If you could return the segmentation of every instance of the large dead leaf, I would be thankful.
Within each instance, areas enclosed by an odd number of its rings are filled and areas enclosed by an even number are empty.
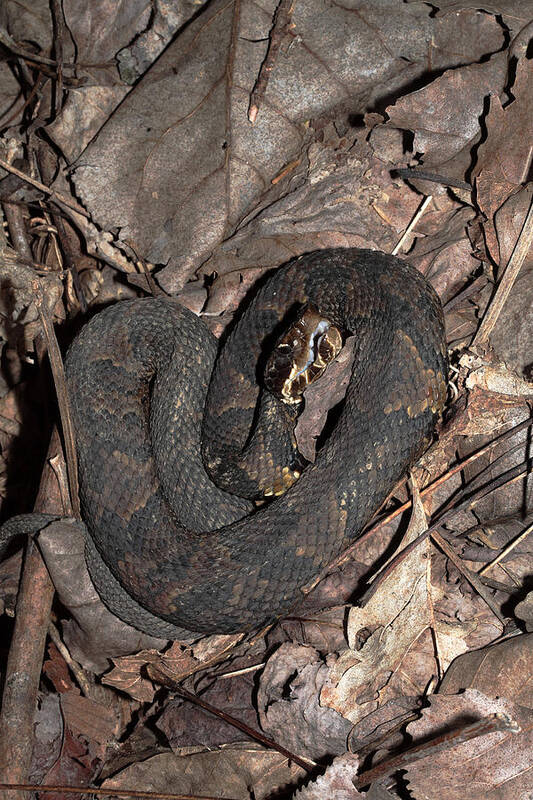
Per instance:
[[[479,118],[482,113],[486,97],[503,89],[507,72],[507,59],[505,53],[500,53],[484,63],[471,65],[447,71],[422,89],[401,98],[387,109],[391,126],[415,131],[413,151],[424,155],[424,168],[443,173],[446,177],[463,179],[465,170],[470,165],[472,145],[480,138]]]
[[[437,785],[440,800],[514,800],[527,797],[533,787],[533,715],[531,711],[506,699],[493,700],[478,691],[470,689],[460,695],[434,695],[429,698],[429,707],[422,712],[422,719],[410,724],[407,729],[415,744],[419,741],[441,734],[445,731],[495,713],[507,714],[522,728],[518,734],[507,731],[485,735],[433,754],[412,764],[407,770],[406,776],[412,796],[418,800],[434,800]]]
[[[354,723],[398,694],[411,694],[416,680],[405,667],[405,659],[422,635],[434,622],[433,604],[440,592],[432,589],[429,568],[430,544],[427,540],[406,557],[381,584],[365,606],[351,608],[348,620],[348,637],[349,649],[344,652],[330,670],[327,684],[321,691],[321,702],[335,709]],[[418,494],[413,497],[414,510],[410,525],[403,542],[404,547],[427,528],[425,514]],[[418,691],[422,692],[425,687],[419,686]]]
[[[264,101],[254,126],[246,121],[249,97],[265,54],[275,3],[265,0],[261,10],[249,0],[215,0],[183,30],[130,93],[79,160],[74,176],[77,190],[99,224],[108,229],[115,229],[151,262],[168,265],[162,276],[166,289],[178,290],[192,271],[240,221],[286,164],[301,156],[308,137],[307,120],[330,113],[343,104],[353,113],[415,79],[427,69],[427,41],[431,41],[432,68],[443,69],[500,49],[503,33],[493,17],[469,10],[453,18],[435,19],[428,5],[387,0],[379,6],[359,0],[349,7],[309,0],[294,5],[291,31],[271,74]]]
[[[527,180],[531,163],[531,142],[533,138],[533,97],[530,59],[524,57],[517,62],[516,75],[512,88],[512,99],[506,106],[498,96],[491,97],[489,113],[486,118],[487,134],[486,140],[480,145],[475,170],[477,195],[480,208],[487,218],[485,226],[485,237],[494,262],[504,267],[514,246],[530,202],[530,192],[522,189],[518,208],[515,202],[508,207],[505,213],[502,207],[505,202]],[[509,243],[506,236],[509,226],[513,234]],[[499,213],[496,232],[494,216]]]
[[[346,739],[352,725],[334,710],[319,705],[319,694],[329,669],[314,648],[287,643],[280,646],[269,659],[261,675],[257,700],[261,727],[277,742],[293,752],[303,754],[316,760],[334,754],[341,754],[346,748]]]
[[[207,795],[238,800],[249,800],[251,793],[258,800],[272,796],[274,791],[295,783],[305,775],[302,768],[288,765],[287,759],[276,752],[268,751],[253,745],[234,746],[218,751],[209,751],[181,757],[171,754],[158,755],[128,767],[102,784],[105,789],[132,789],[167,793],[172,786],[172,793]]]
[[[440,694],[455,694],[467,688],[473,688],[489,696],[511,698],[520,705],[533,709],[533,634],[527,634],[512,637],[494,645],[466,653],[458,657],[449,667],[439,689]]]

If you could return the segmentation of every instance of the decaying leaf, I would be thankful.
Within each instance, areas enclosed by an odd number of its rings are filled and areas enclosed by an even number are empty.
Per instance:
[[[101,679],[106,685],[114,687],[122,692],[126,693],[139,702],[152,702],[156,690],[151,681],[141,676],[141,669],[148,663],[159,660],[159,654],[155,651],[141,651],[134,655],[113,659],[115,667]]]
[[[427,41],[432,41],[432,68],[441,69],[463,63],[465,50],[472,57],[472,43],[479,43],[478,57],[501,48],[502,31],[491,17],[467,10],[457,20],[434,18],[428,6],[417,2],[407,5],[388,0],[378,8],[373,3],[359,2],[354,9],[337,5],[323,6],[317,0],[295,5],[292,16],[293,27],[284,54],[272,70],[263,106],[254,126],[246,120],[249,97],[263,59],[275,4],[267,0],[260,10],[248,1],[215,0],[179,34],[111,117],[98,136],[78,161],[74,177],[79,194],[100,224],[107,229],[120,229],[120,237],[132,241],[147,261],[168,265],[162,277],[166,289],[178,290],[192,272],[233,229],[287,164],[300,157],[308,139],[306,122],[347,104],[353,112],[412,81],[427,68]]]
[[[271,796],[272,786],[283,788],[297,783],[304,775],[302,768],[288,765],[286,758],[277,753],[251,745],[234,746],[218,751],[208,751],[180,757],[172,754],[162,754],[132,765],[103,783],[103,789],[127,789],[133,786],[137,789],[166,793],[171,785],[173,793],[207,795],[225,795],[236,800],[249,800],[251,790],[257,800]]]
[[[318,777],[315,781],[308,783],[306,787],[299,790],[293,795],[294,800],[322,800],[326,797],[335,798],[335,800],[349,800],[358,796],[366,796],[355,789],[353,783],[358,767],[358,760],[356,756],[348,753],[335,758],[324,774]]]
[[[424,88],[402,98],[393,106],[386,109],[392,126],[415,131],[414,152],[424,153],[424,167],[431,171],[443,174],[449,178],[462,177],[469,160],[471,146],[480,138],[479,116],[482,112],[485,99],[490,93],[502,91],[507,71],[506,59],[503,54],[498,54],[485,63],[471,65],[448,71]]]
[[[521,706],[533,709],[533,634],[527,634],[512,637],[493,645],[461,655],[450,665],[439,688],[440,694],[455,694],[467,688],[475,689],[489,696],[510,698]]]
[[[346,740],[352,724],[334,710],[320,706],[319,701],[320,691],[329,669],[314,648],[287,643],[280,646],[269,659],[261,675],[257,700],[261,726],[269,736],[292,752],[305,754],[314,759],[320,759],[333,754],[342,754],[346,748]]]
[[[526,181],[531,161],[531,142],[533,138],[533,101],[531,89],[531,61],[522,57],[516,65],[516,77],[512,87],[513,98],[504,108],[501,99],[496,95],[491,98],[490,110],[487,119],[487,139],[480,146],[475,170],[477,193],[480,207],[487,217],[485,235],[491,255],[495,263],[504,266],[510,255],[509,247],[505,245],[505,226],[502,205]],[[509,207],[506,217],[514,228],[513,218],[517,212],[516,208]],[[500,236],[497,234],[492,220],[499,209]],[[522,191],[522,207],[527,208],[529,191]],[[526,213],[522,210],[522,219]]]
[[[409,694],[408,687],[412,689],[412,681],[408,674],[404,674],[404,660],[424,632],[432,625],[434,617],[433,604],[440,594],[432,589],[429,568],[430,544],[426,541],[405,558],[381,583],[378,589],[365,606],[351,608],[348,620],[348,637],[349,649],[344,652],[330,670],[327,683],[321,693],[321,702],[337,710],[354,723],[398,694]],[[427,526],[425,514],[416,489],[413,496],[413,515],[403,542],[404,546],[417,537]],[[418,691],[423,692],[425,686],[418,686]]]
[[[407,768],[406,777],[411,793],[419,800],[432,800],[435,796],[435,785],[439,786],[439,796],[444,800],[514,800],[527,797],[533,786],[532,776],[533,760],[533,712],[506,699],[490,699],[476,690],[469,689],[460,695],[434,695],[429,698],[429,707],[423,711],[421,719],[408,725],[407,729],[415,743],[492,714],[505,714],[517,723],[520,729],[518,733],[508,731],[491,733],[457,745],[414,763]]]

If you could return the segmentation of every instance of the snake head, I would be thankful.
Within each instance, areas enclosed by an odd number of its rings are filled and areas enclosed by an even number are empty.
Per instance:
[[[294,405],[301,402],[303,391],[321,376],[329,363],[335,359],[342,347],[342,335],[339,329],[323,316],[313,305],[309,304],[279,340],[267,361],[264,378],[265,388],[286,404]]]

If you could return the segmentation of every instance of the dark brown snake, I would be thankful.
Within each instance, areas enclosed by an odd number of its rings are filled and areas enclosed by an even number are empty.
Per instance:
[[[120,302],[98,314],[84,327],[67,354],[66,366],[78,451],[82,513],[87,529],[87,561],[100,596],[117,615],[148,633],[176,639],[182,630],[224,633],[253,629],[282,615],[302,596],[300,590],[358,536],[399,479],[429,445],[445,399],[447,375],[443,317],[438,297],[419,272],[394,257],[372,251],[333,249],[311,253],[277,270],[261,287],[217,354],[217,342],[199,319],[172,299],[156,298]],[[344,404],[334,429],[315,460],[294,483],[301,468],[293,437],[295,410],[261,387],[269,355],[283,331],[288,313],[308,306],[316,308],[325,319],[356,339],[356,357]],[[249,497],[279,493],[288,485],[286,493],[260,508],[227,492],[241,490]],[[215,485],[205,467],[223,487]]]

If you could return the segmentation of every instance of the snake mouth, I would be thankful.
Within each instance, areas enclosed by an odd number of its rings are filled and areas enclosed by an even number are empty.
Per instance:
[[[264,378],[265,387],[276,397],[287,404],[294,405],[301,402],[304,390],[321,376],[328,365],[336,358],[343,346],[342,332],[320,313],[313,305],[309,304],[277,343],[267,362]]]

